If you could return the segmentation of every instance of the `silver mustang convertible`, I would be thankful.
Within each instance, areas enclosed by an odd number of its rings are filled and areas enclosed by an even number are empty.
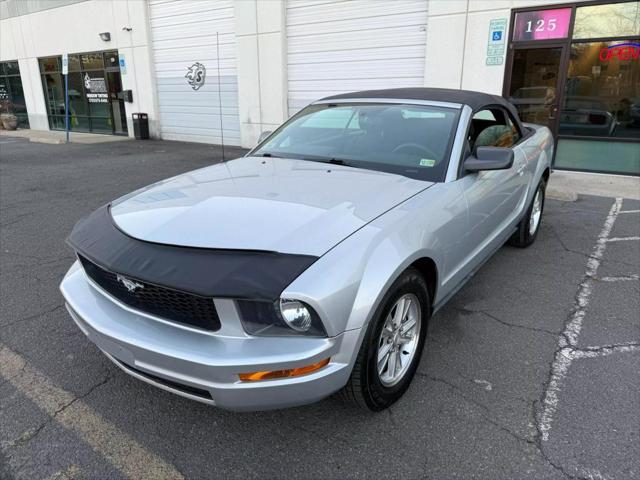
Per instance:
[[[431,89],[398,89],[338,95],[315,102],[291,118],[244,157],[180,175],[136,191],[96,210],[76,224],[68,240],[78,257],[60,285],[68,310],[80,329],[122,370],[141,380],[185,397],[232,410],[259,410],[311,403],[340,390],[344,398],[374,412],[388,407],[405,393],[419,364],[430,318],[505,241],[522,248],[532,244],[539,230],[554,143],[548,128],[521,124],[514,107],[501,98],[477,92]]]

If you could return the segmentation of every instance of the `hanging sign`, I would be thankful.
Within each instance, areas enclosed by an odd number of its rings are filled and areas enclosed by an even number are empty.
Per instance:
[[[566,8],[519,12],[516,13],[513,31],[513,41],[519,41],[543,40],[554,39],[560,39],[568,37],[572,8]]]
[[[501,19],[494,19],[490,21],[487,52],[486,65],[502,65],[504,60],[504,56],[506,45],[506,37],[507,21],[506,17]]]

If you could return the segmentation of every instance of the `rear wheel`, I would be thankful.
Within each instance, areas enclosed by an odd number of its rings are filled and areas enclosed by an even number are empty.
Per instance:
[[[390,406],[401,397],[409,386],[419,363],[426,335],[427,321],[430,315],[430,305],[428,289],[425,281],[417,270],[410,268],[401,275],[389,289],[371,321],[361,347],[349,381],[341,392],[344,399],[361,407],[374,411],[380,411]]]
[[[513,235],[508,242],[511,245],[522,248],[527,247],[533,243],[538,233],[540,226],[544,207],[546,183],[543,177],[539,183],[533,198],[525,216],[518,225],[517,231]]]

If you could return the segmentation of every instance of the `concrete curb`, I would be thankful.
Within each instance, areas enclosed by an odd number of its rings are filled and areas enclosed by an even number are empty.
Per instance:
[[[29,138],[29,141],[34,143],[53,144],[60,144],[65,143],[65,141],[61,139],[49,138],[44,138],[32,137],[34,138]],[[17,138],[19,137],[14,137]]]

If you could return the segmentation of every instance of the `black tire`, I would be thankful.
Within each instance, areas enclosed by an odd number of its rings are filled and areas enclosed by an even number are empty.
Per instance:
[[[426,335],[428,322],[431,312],[431,306],[428,288],[426,283],[419,271],[413,268],[409,268],[393,283],[383,298],[368,327],[348,383],[340,392],[341,397],[347,402],[371,411],[380,411],[387,408],[395,402],[405,393],[413,378],[420,361]],[[414,294],[419,300],[421,311],[421,322],[418,340],[415,353],[408,368],[397,384],[389,387],[383,385],[378,375],[376,362],[378,350],[378,341],[387,316],[398,299],[408,293]]]
[[[523,248],[530,246],[535,240],[540,229],[540,226],[542,222],[542,214],[544,210],[546,183],[545,179],[543,177],[539,183],[528,208],[525,215],[518,225],[516,231],[508,241],[509,244],[516,247]],[[533,233],[530,230],[530,221],[536,197],[539,191],[541,195],[541,204],[540,219]]]

